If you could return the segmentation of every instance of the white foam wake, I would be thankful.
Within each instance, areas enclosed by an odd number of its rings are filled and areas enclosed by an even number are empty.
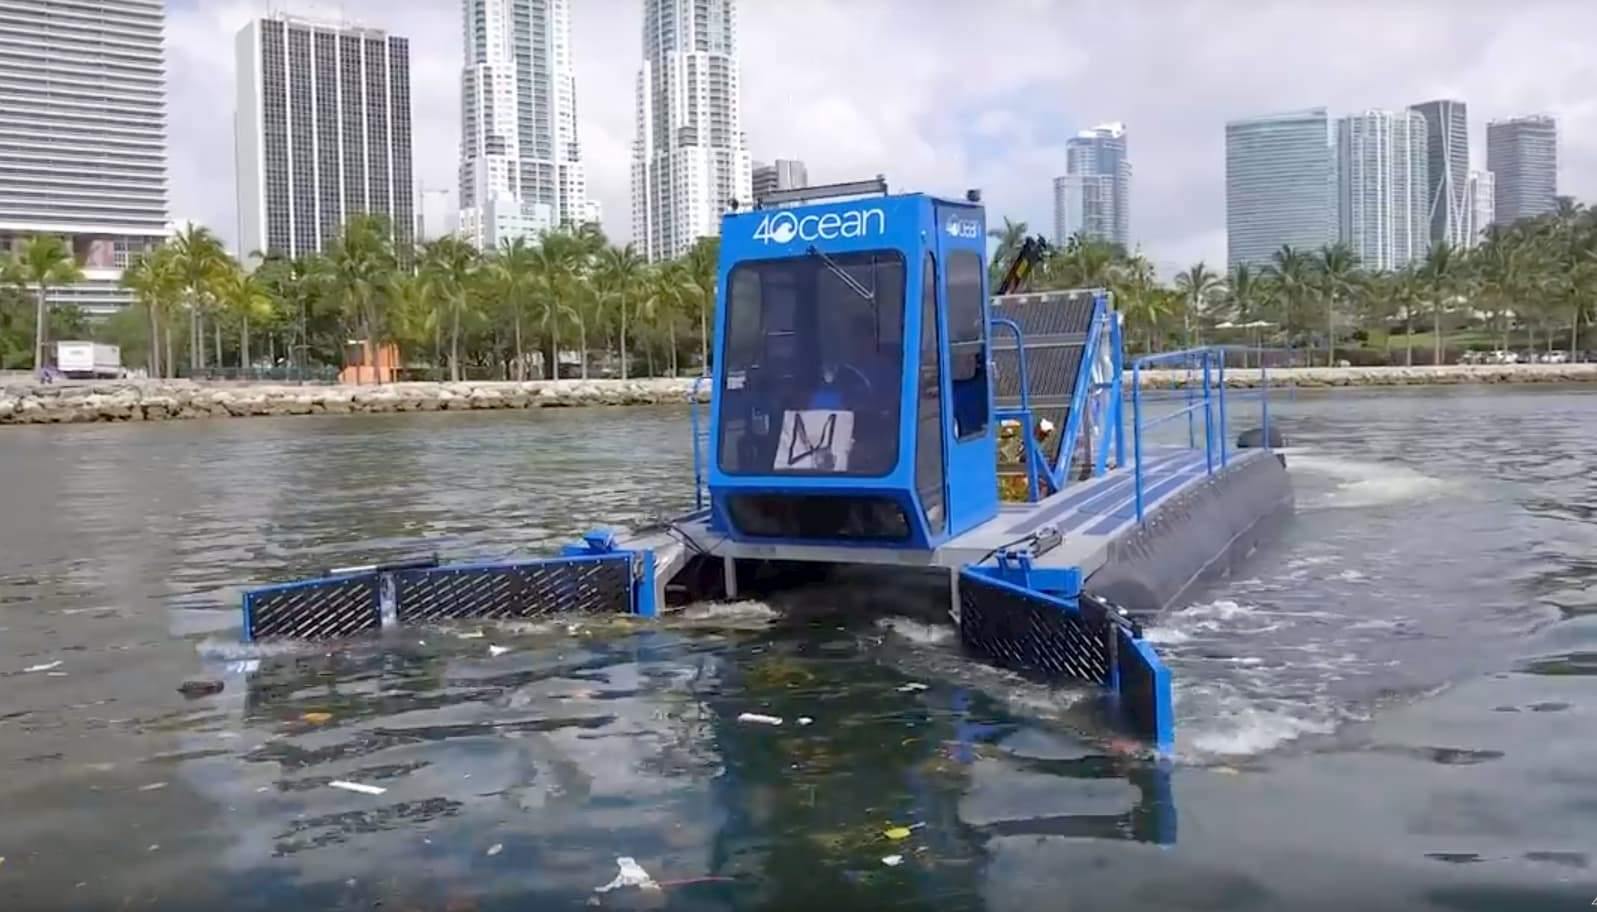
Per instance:
[[[1301,471],[1331,478],[1336,482],[1336,487],[1323,497],[1299,505],[1306,508],[1331,509],[1365,508],[1434,497],[1444,492],[1448,486],[1444,480],[1424,474],[1406,466],[1389,462],[1370,462],[1315,455],[1300,452],[1288,457],[1288,468],[1293,471]]]

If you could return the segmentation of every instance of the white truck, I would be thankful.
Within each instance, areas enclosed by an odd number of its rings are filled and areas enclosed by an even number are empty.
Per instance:
[[[81,341],[57,341],[56,346],[56,368],[65,376],[75,379],[119,378],[124,376],[118,346]]]

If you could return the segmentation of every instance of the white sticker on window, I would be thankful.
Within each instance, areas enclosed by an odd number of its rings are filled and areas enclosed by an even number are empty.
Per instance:
[[[853,443],[853,413],[846,411],[820,410],[785,411],[777,452],[773,465],[773,471],[803,471],[846,472]]]

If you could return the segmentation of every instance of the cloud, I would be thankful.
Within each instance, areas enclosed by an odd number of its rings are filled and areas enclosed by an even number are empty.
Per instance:
[[[1586,47],[1597,28],[1597,5],[1583,0],[1521,0],[1508,7],[1486,0],[1328,0],[1310,5],[1292,0],[992,0],[977,7],[949,0],[814,0],[786,3],[745,0],[739,5],[744,126],[755,159],[803,158],[814,181],[849,180],[885,172],[893,186],[951,193],[982,187],[993,222],[1008,214],[1046,232],[1052,225],[1052,178],[1063,169],[1065,139],[1077,130],[1107,120],[1125,121],[1134,170],[1132,234],[1166,276],[1197,258],[1224,261],[1223,123],[1229,118],[1323,104],[1336,113],[1403,106],[1439,96],[1462,97],[1470,106],[1472,157],[1483,168],[1486,120],[1541,111],[1560,117],[1560,192],[1597,199],[1597,63]],[[233,236],[232,33],[261,7],[252,0],[171,0],[169,31],[174,215],[200,219]],[[640,53],[642,0],[573,0],[572,45],[578,80],[580,126],[592,194],[603,204],[606,231],[617,240],[630,237],[629,159],[635,119],[634,88]],[[411,39],[418,179],[430,187],[454,187],[459,126],[460,8],[450,0],[345,0],[334,7]]]

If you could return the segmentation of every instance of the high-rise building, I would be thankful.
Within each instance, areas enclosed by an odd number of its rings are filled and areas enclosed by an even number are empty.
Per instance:
[[[1455,100],[1434,100],[1411,106],[1410,110],[1417,112],[1425,119],[1427,137],[1428,207],[1430,242],[1436,244],[1445,241],[1454,247],[1469,246],[1470,235],[1467,224],[1469,156],[1466,103]]]
[[[462,132],[459,174],[460,232],[484,250],[515,237],[531,237],[556,227],[574,227],[589,221],[592,214],[578,132],[568,0],[463,0],[465,61],[462,73]]]
[[[1489,171],[1470,171],[1467,180],[1467,198],[1469,202],[1467,213],[1467,235],[1466,246],[1475,247],[1483,238],[1488,228],[1495,223],[1495,175]]]
[[[632,169],[633,238],[650,262],[672,258],[686,253],[699,237],[718,235],[721,215],[733,201],[746,205],[753,201],[751,163],[741,125],[736,0],[644,0],[642,43],[643,59],[637,83],[637,116]]]
[[[777,190],[800,189],[809,186],[806,167],[802,161],[778,159],[772,164],[755,164],[752,173],[752,201],[758,201],[768,194]]]
[[[1395,270],[1424,257],[1430,246],[1431,229],[1428,164],[1428,137],[1426,116],[1415,110],[1397,111],[1372,110],[1339,119],[1337,131],[1337,154],[1339,237],[1358,257],[1363,268],[1380,271]]]
[[[32,235],[50,234],[65,238],[82,267],[86,281],[50,291],[52,305],[76,305],[89,313],[107,313],[131,303],[131,294],[120,288],[120,275],[130,258],[161,242],[168,232],[163,34],[165,17],[163,0],[0,0],[0,251],[11,251]]]
[[[235,119],[240,253],[247,257],[259,253],[294,257],[324,250],[351,217],[365,213],[388,218],[398,250],[410,247],[415,229],[409,49],[407,40],[374,28],[276,14],[249,23],[237,34],[237,106]]]
[[[1557,211],[1557,146],[1556,123],[1551,116],[1537,115],[1489,122],[1487,128],[1487,168],[1495,177],[1495,218],[1498,223],[1508,225],[1518,220]]]
[[[415,238],[418,243],[430,242],[455,233],[458,229],[458,214],[453,193],[448,190],[422,187],[418,192]]]
[[[1226,197],[1228,262],[1231,267],[1244,263],[1254,266],[1265,266],[1284,244],[1309,252],[1335,240],[1337,231],[1334,173],[1326,108],[1321,107],[1233,121],[1226,124]]]
[[[1074,234],[1130,247],[1130,192],[1132,167],[1127,157],[1127,145],[1124,123],[1107,123],[1081,132],[1066,143],[1066,174],[1055,179],[1055,240],[1061,244]]]

